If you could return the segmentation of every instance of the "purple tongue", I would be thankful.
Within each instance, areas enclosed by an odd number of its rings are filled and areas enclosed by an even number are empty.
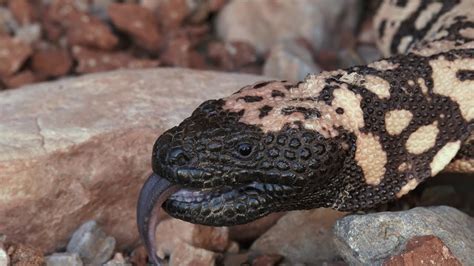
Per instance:
[[[155,234],[157,225],[159,224],[161,215],[160,214],[163,210],[161,207],[164,201],[170,197],[170,195],[179,190],[179,186],[171,184],[168,180],[153,173],[146,181],[141,190],[138,201],[137,210],[137,219],[138,229],[141,237],[144,242],[153,264],[158,265],[162,265],[162,259],[157,256],[156,251]]]

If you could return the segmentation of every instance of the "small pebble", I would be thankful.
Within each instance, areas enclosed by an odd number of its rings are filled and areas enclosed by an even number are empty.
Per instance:
[[[106,262],[112,256],[116,242],[114,238],[106,235],[95,221],[88,221],[76,230],[73,235],[67,246],[67,251],[71,253],[78,253],[84,263],[85,264],[100,265]]]

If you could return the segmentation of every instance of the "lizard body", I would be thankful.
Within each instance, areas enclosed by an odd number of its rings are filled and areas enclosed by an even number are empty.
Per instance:
[[[473,131],[474,127],[474,1],[433,1],[417,0],[413,1],[383,1],[375,18],[375,25],[380,49],[388,57],[368,65],[310,75],[302,82],[295,84],[284,81],[267,81],[244,87],[229,97],[205,102],[178,126],[164,133],[155,144],[152,156],[154,176],[180,188],[164,202],[163,207],[172,216],[195,223],[219,226],[245,223],[273,212],[324,207],[345,211],[367,209],[401,197],[417,186],[421,182],[445,169],[469,173],[474,173]],[[139,211],[141,233],[146,235],[146,217],[151,215],[153,202],[148,202],[145,194],[139,200],[148,203],[147,211]]]

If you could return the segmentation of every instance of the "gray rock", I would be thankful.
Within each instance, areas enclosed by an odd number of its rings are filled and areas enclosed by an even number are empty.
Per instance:
[[[41,25],[38,23],[34,23],[32,24],[26,25],[18,28],[15,33],[15,37],[25,43],[32,44],[40,40],[41,36]]]
[[[278,44],[271,49],[269,57],[266,60],[263,71],[266,76],[276,77],[283,80],[287,80],[295,82],[302,80],[309,74],[317,74],[322,70],[312,61],[312,54],[303,46],[292,40],[287,41],[284,41]]]
[[[299,264],[319,265],[325,262],[333,260],[338,254],[332,243],[333,239],[333,235],[332,228],[337,219],[342,217],[344,213],[328,209],[322,208],[308,211],[296,211],[290,212],[284,216],[271,228],[253,243],[250,250],[263,254],[276,254],[284,256],[292,265]]]
[[[70,253],[78,253],[84,264],[91,265],[100,265],[108,261],[112,255],[115,248],[116,241],[113,237],[107,236],[97,224],[95,221],[88,221],[79,227],[74,233],[67,246],[67,251]]]
[[[48,256],[45,258],[46,266],[61,266],[65,265],[72,266],[82,266],[83,264],[82,260],[81,259],[77,253],[53,253],[52,255]]]
[[[161,68],[145,70],[126,70],[88,75],[51,82],[36,84],[19,89],[0,91],[0,196],[0,217],[10,217],[0,222],[0,232],[5,233],[10,241],[31,244],[49,254],[66,245],[77,226],[88,220],[98,220],[105,231],[116,238],[119,250],[134,245],[138,239],[136,224],[136,202],[140,188],[151,171],[150,162],[151,151],[154,141],[163,131],[176,125],[189,115],[204,100],[223,97],[229,95],[245,85],[269,79],[261,76],[232,74],[172,68]]]
[[[9,9],[4,7],[0,7],[0,33],[8,33],[15,32],[19,27],[19,26],[13,15]]]
[[[474,219],[456,209],[444,206],[425,208],[419,207],[407,211],[397,212],[386,212],[363,215],[351,215],[338,220],[334,228],[336,246],[346,261],[352,264],[378,265],[391,255],[400,253],[408,240],[415,236],[432,235],[439,237],[463,265],[474,265]]]
[[[260,54],[267,51],[276,43],[282,40],[300,38],[304,38],[312,44],[313,48],[317,50],[330,47],[334,45],[336,37],[331,32],[340,32],[340,30],[351,30],[356,24],[357,4],[357,0],[321,0],[317,1],[311,0],[261,0],[257,1],[232,1],[223,8],[216,21],[216,26],[219,37],[226,41],[246,41],[252,44]],[[338,27],[343,27],[343,29],[336,29]]]

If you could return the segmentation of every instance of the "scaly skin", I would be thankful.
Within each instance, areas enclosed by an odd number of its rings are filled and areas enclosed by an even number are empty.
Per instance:
[[[398,198],[415,188],[419,183],[443,170],[459,151],[463,164],[454,162],[449,169],[474,173],[472,138],[474,124],[474,1],[422,1],[384,1],[374,21],[379,47],[389,58],[371,64],[309,76],[302,82],[294,84],[283,81],[263,82],[245,87],[227,98],[205,102],[178,126],[164,133],[155,143],[152,160],[154,173],[183,188],[170,196],[162,206],[172,216],[194,223],[218,226],[246,223],[273,212],[324,207],[345,211],[354,211],[371,208]]]

